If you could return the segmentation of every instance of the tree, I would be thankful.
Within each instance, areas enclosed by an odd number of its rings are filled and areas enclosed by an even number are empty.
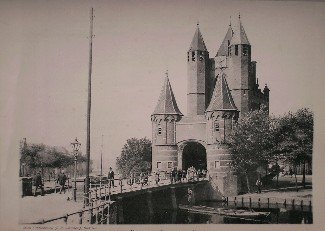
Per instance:
[[[296,166],[299,164],[303,163],[303,176],[302,183],[305,188],[305,165],[306,161],[311,161],[312,157],[313,133],[313,113],[308,108],[299,109],[295,114],[290,112],[284,116],[279,120],[279,128],[277,134],[281,141],[278,144],[277,148],[277,152],[281,154],[285,160],[285,161],[294,166],[294,171],[296,182],[296,187],[297,189]]]
[[[20,150],[21,154],[21,162],[26,164],[30,169],[34,169],[46,167],[49,168],[58,168],[67,167],[74,164],[74,156],[70,154],[68,150],[62,147],[48,146],[44,144],[27,144],[22,146]],[[78,157],[78,161],[82,162],[86,161],[86,157],[85,157],[80,154]]]
[[[276,127],[276,121],[269,117],[268,113],[265,107],[262,106],[260,110],[251,111],[243,115],[234,127],[231,135],[230,136],[229,142],[232,155],[232,166],[238,174],[245,174],[248,190],[250,191],[249,175],[255,172],[259,166],[267,166],[269,162],[275,159],[273,152],[275,142],[274,131]]]
[[[116,161],[117,169],[122,175],[124,177],[128,176],[130,173],[134,173],[147,171],[151,171],[152,154],[151,149],[151,141],[146,138],[136,139],[138,138],[132,138],[127,140],[125,145],[123,146],[120,157],[117,157]]]

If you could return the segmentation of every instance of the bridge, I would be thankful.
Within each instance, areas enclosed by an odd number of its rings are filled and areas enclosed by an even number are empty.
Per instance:
[[[40,213],[43,217],[38,217],[34,220],[28,219],[23,220],[19,223],[24,224],[98,224],[123,223],[124,215],[131,211],[123,211],[123,207],[133,207],[139,210],[143,209],[151,214],[157,209],[177,209],[179,203],[188,203],[188,190],[190,190],[192,203],[196,200],[201,200],[206,199],[210,196],[211,188],[209,188],[209,181],[207,177],[194,177],[190,179],[185,178],[177,182],[173,182],[166,176],[157,183],[153,180],[149,180],[146,185],[140,182],[131,184],[127,179],[114,179],[116,187],[110,187],[108,183],[102,184],[90,184],[90,191],[86,199],[80,189],[77,202],[71,201],[67,202],[65,197],[60,194],[61,199],[56,199],[59,195],[55,194],[48,197],[55,201],[56,207],[61,209],[61,214],[59,215]],[[47,200],[46,198],[29,198],[36,200],[42,200],[43,205]],[[88,206],[85,202],[87,198],[89,202]],[[35,211],[35,207],[31,210]],[[40,206],[40,209],[45,209]]]
[[[84,197],[81,189],[77,202],[71,201],[66,202],[66,195],[49,194],[44,197],[27,197],[26,200],[34,200],[33,206],[29,206],[30,214],[38,212],[32,219],[20,221],[20,224],[117,224],[130,223],[130,217],[137,217],[139,223],[151,223],[156,211],[171,211],[168,222],[172,224],[176,221],[177,208],[179,204],[189,204],[188,195],[190,190],[192,195],[191,202],[214,199],[215,194],[215,190],[212,186],[213,182],[206,178],[202,178],[184,179],[180,182],[172,183],[169,179],[165,178],[157,184],[153,181],[149,181],[149,183],[144,185],[140,183],[130,184],[127,179],[119,180],[115,179],[116,187],[109,187],[109,184],[91,184],[91,189],[87,198],[91,202],[87,205],[83,204]],[[261,194],[248,194],[223,198],[225,203],[221,206],[232,208],[251,208],[264,209],[278,211],[281,209],[290,210],[299,210],[305,212],[312,212],[312,206],[310,198],[304,198],[305,192],[301,192],[301,197],[293,197],[287,194],[282,196],[272,197],[272,189],[269,193]],[[49,213],[53,207],[57,209],[54,213]],[[20,209],[24,211],[24,206]]]

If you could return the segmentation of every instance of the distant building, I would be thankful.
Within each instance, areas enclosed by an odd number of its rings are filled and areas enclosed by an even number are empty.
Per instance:
[[[203,38],[198,25],[187,54],[187,116],[183,115],[179,109],[167,74],[157,105],[151,116],[152,126],[152,171],[169,171],[173,168],[186,169],[193,166],[197,169],[207,169],[212,177],[216,180],[219,189],[222,194],[233,195],[237,194],[237,177],[229,171],[229,164],[231,160],[229,149],[223,143],[227,138],[239,116],[251,110],[256,110],[263,104],[269,107],[269,88],[265,85],[263,92],[259,87],[258,79],[256,77],[256,62],[251,60],[251,47],[239,16],[236,25],[229,25],[226,35],[215,57],[211,58],[204,42]]]

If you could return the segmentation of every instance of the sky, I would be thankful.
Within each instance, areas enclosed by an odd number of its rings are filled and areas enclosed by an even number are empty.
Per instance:
[[[252,60],[257,61],[257,76],[262,89],[266,82],[270,89],[270,113],[278,115],[307,106],[316,112],[325,100],[321,93],[325,83],[324,78],[325,2],[261,1],[33,1],[0,1],[0,7],[0,80],[0,96],[2,133],[0,146],[18,144],[21,138],[26,137],[29,143],[43,143],[54,146],[62,146],[71,151],[70,144],[77,136],[82,145],[81,149],[85,154],[86,142],[87,86],[89,50],[89,8],[94,7],[93,71],[92,76],[91,145],[91,157],[97,164],[100,157],[102,134],[104,167],[115,166],[115,161],[127,139],[133,137],[151,139],[151,125],[150,116],[156,106],[167,68],[172,87],[180,110],[186,115],[186,80],[187,72],[186,53],[189,48],[198,21],[206,45],[211,57],[214,57],[226,33],[231,15],[233,23],[237,19],[239,11],[247,35],[252,47]]]

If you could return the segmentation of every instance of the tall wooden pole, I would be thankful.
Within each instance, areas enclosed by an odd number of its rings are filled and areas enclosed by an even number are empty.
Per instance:
[[[91,108],[91,85],[92,65],[92,49],[93,29],[93,20],[94,16],[93,15],[93,8],[91,8],[90,15],[90,24],[89,43],[89,67],[88,86],[88,94],[87,113],[87,134],[86,151],[87,159],[86,172],[86,176],[85,185],[86,183],[85,192],[86,204],[89,204],[88,196],[89,190],[89,185],[90,181],[89,177],[90,167],[90,128]]]
[[[102,135],[102,139],[101,148],[101,152],[100,167],[100,171],[101,169],[100,176],[100,187],[102,183],[103,168],[102,162],[103,148],[103,133]]]

